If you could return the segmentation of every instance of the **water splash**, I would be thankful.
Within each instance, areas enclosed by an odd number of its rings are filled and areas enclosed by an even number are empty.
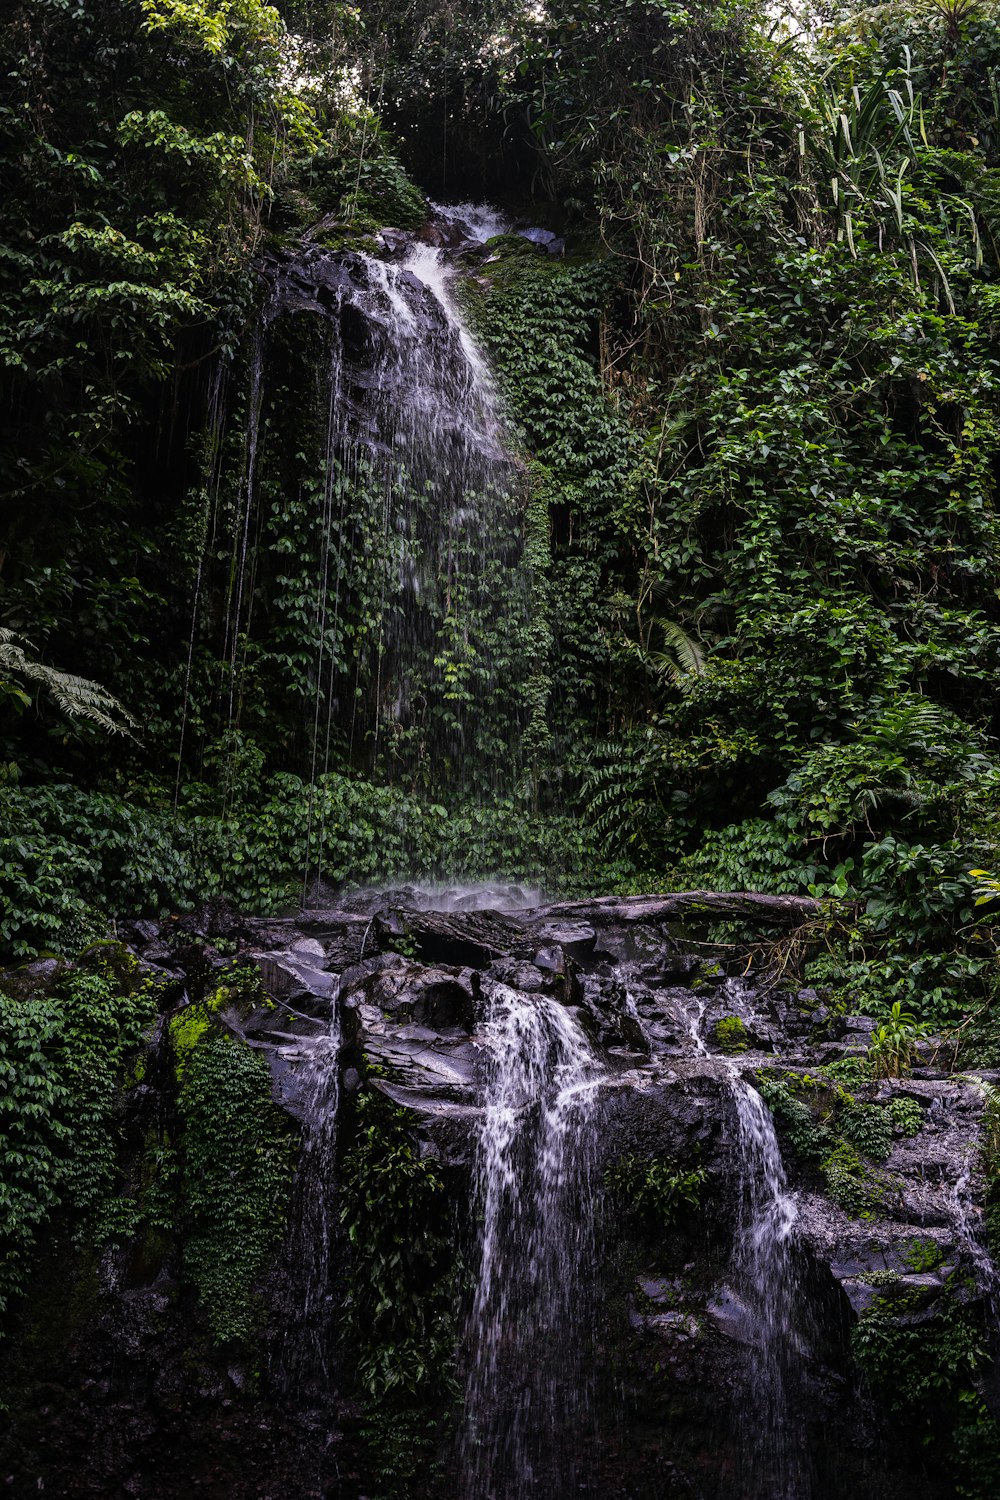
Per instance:
[[[469,1361],[465,1395],[466,1425],[462,1440],[463,1500],[517,1500],[542,1493],[554,1500],[574,1492],[574,1454],[593,1420],[592,1385],[587,1366],[586,1344],[594,1297],[597,1117],[595,1107],[602,1076],[598,1062],[573,1013],[549,998],[493,984],[482,1037],[486,1066],[486,1101],[476,1152],[475,1175],[482,1216],[478,1283],[466,1333]]]
[[[487,203],[466,202],[448,205],[437,203],[431,205],[436,217],[447,225],[454,232],[471,241],[484,244],[490,239],[510,231],[512,222],[502,211]]]

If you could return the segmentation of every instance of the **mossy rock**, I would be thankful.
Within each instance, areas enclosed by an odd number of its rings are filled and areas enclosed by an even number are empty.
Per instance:
[[[545,253],[544,248],[517,234],[508,233],[494,236],[486,241],[486,248],[493,254],[508,258],[530,258]]]
[[[736,1055],[746,1052],[749,1046],[748,1034],[741,1018],[737,1016],[728,1016],[720,1019],[713,1025],[713,1035],[720,1050],[727,1055]]]
[[[254,1009],[260,1007],[273,1010],[274,1004],[265,993],[259,970],[254,967],[234,967],[216,972],[214,987],[209,985],[201,998],[191,1000],[171,1016],[168,1023],[168,1033],[178,1082],[182,1081],[194,1049],[212,1032],[227,1034],[227,1029],[221,1019],[226,1011],[231,1010],[242,1020]]]

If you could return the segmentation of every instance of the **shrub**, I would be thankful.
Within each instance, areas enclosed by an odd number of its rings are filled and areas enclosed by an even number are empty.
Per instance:
[[[917,1049],[917,1041],[930,1030],[928,1023],[919,1023],[911,1013],[902,1011],[901,1002],[896,1001],[892,1006],[889,1018],[875,1029],[869,1049],[868,1060],[875,1077],[894,1078],[907,1076],[911,1070]]]
[[[705,1169],[699,1166],[684,1170],[676,1163],[661,1157],[646,1159],[627,1154],[605,1169],[605,1183],[624,1212],[637,1216],[651,1232],[669,1229],[685,1206],[696,1209],[699,1205],[707,1176]]]

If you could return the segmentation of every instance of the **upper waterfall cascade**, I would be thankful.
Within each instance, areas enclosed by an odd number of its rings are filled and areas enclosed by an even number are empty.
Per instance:
[[[391,781],[400,777],[454,790],[511,788],[518,771],[519,739],[525,720],[524,684],[535,664],[524,654],[532,580],[525,566],[521,482],[502,406],[485,357],[462,310],[463,259],[510,226],[496,210],[478,205],[436,206],[427,238],[385,230],[378,251],[308,242],[267,262],[263,317],[249,356],[245,471],[232,536],[231,578],[222,655],[228,666],[229,722],[238,720],[248,632],[256,603],[255,552],[270,471],[284,462],[276,420],[284,378],[301,387],[300,403],[316,408],[319,471],[315,477],[318,550],[312,600],[314,646],[309,734],[313,775],[329,769],[333,752]],[[308,347],[314,375],[307,382],[298,368],[282,376],[286,350]]]

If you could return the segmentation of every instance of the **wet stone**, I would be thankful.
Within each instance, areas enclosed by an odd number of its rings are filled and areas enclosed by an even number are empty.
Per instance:
[[[314,937],[302,937],[295,940],[291,945],[290,952],[297,957],[325,959],[325,951],[322,943]]]
[[[579,1329],[594,1326],[628,1389],[627,1442],[648,1456],[653,1476],[629,1491],[644,1500],[666,1497],[663,1445],[676,1443],[676,1494],[749,1495],[735,1465],[750,1426],[773,1433],[789,1475],[762,1494],[803,1494],[793,1475],[796,1433],[852,1456],[852,1435],[862,1431],[872,1453],[888,1442],[867,1416],[845,1372],[847,1334],[855,1319],[876,1309],[919,1328],[956,1302],[975,1311],[982,1299],[982,1185],[974,1156],[983,1101],[977,1088],[940,1076],[887,1081],[856,1090],[859,1103],[918,1102],[924,1122],[916,1136],[896,1136],[888,1162],[865,1166],[886,1189],[866,1220],[854,1219],[827,1194],[817,1164],[798,1162],[757,1092],[759,1067],[812,1073],[822,1060],[865,1050],[870,1018],[849,1018],[839,1041],[811,1045],[823,1017],[815,994],[744,982],[677,950],[664,922],[622,917],[626,902],[554,912],[490,912],[466,888],[430,893],[416,889],[358,895],[355,913],[330,908],[254,928],[252,953],[278,1006],[226,1019],[270,1064],[274,1096],[306,1143],[300,1163],[305,1223],[353,1142],[359,1093],[376,1090],[400,1110],[416,1158],[434,1163],[453,1210],[467,1272],[465,1346],[487,1351],[475,1370],[463,1370],[465,1409],[478,1412],[476,1430],[448,1471],[451,1494],[490,1494],[490,1464],[505,1472],[524,1457],[509,1435],[523,1393],[541,1423],[526,1440],[571,1469],[573,1440],[602,1426],[590,1392],[605,1376],[599,1360],[583,1369]],[[196,1404],[213,1430],[230,1432],[243,1403],[270,1438],[275,1418],[225,1368],[179,1385],[156,1358],[156,1417],[136,1394],[128,1422],[188,1421]],[[331,1375],[281,1411],[353,1476],[360,1420]],[[288,1242],[267,1271],[270,1325],[283,1330],[302,1320],[304,1263]],[[664,1226],[646,1216],[642,1173],[652,1164],[654,1185],[675,1169],[701,1169],[696,1206],[673,1203]],[[101,1347],[126,1371],[136,1337],[123,1314],[132,1292],[108,1284],[100,1317],[117,1308],[118,1333],[101,1324]],[[711,1051],[714,1020],[740,1016],[755,1050],[736,1058]],[[545,1494],[624,1495],[605,1451],[599,1491],[546,1483]],[[868,1456],[850,1483],[815,1490],[814,1500],[865,1493]],[[340,1305],[335,1254],[311,1310]],[[123,1429],[118,1396],[100,1397],[81,1392],[91,1422],[100,1406]],[[164,1282],[158,1319],[165,1327],[188,1315]],[[339,1209],[331,1196],[320,1244],[333,1245]],[[608,1167],[640,1198],[607,1196]],[[924,1494],[905,1473],[886,1500]],[[332,1101],[332,1129],[316,1135],[323,1100]],[[476,963],[448,963],[434,952],[474,952]],[[887,1474],[901,1458],[886,1446]]]
[[[525,994],[537,993],[541,991],[545,978],[540,969],[525,960],[501,958],[493,961],[486,972],[491,977]]]
[[[580,960],[587,958],[593,953],[596,942],[596,931],[591,925],[581,922],[547,922],[534,929],[536,936],[542,939],[545,944],[554,945],[573,958]]]

